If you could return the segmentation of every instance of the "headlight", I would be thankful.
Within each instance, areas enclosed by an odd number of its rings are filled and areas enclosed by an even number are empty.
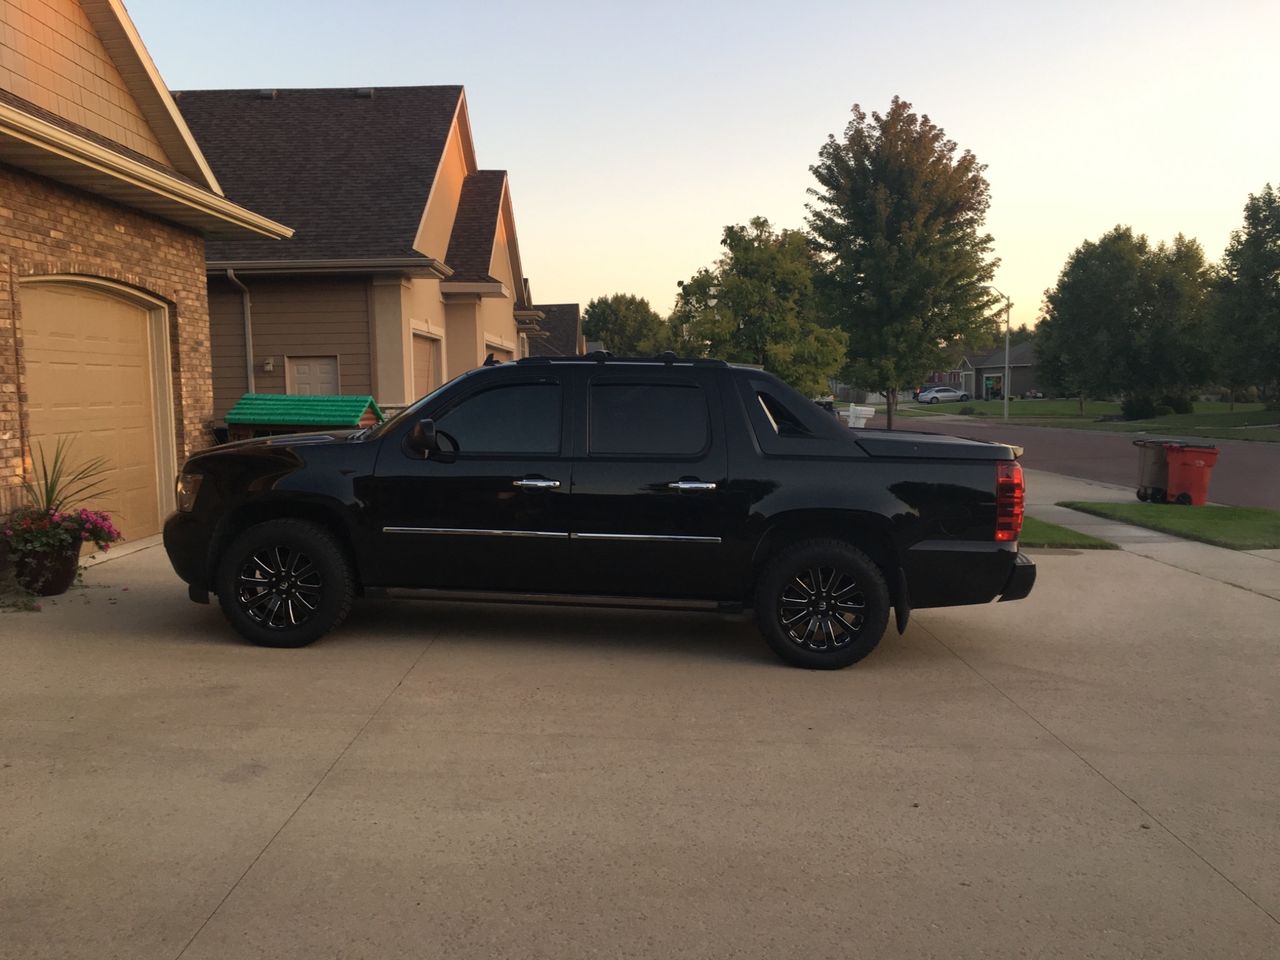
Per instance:
[[[184,473],[179,476],[176,486],[176,492],[177,508],[179,512],[190,512],[193,508],[203,479],[202,475]]]

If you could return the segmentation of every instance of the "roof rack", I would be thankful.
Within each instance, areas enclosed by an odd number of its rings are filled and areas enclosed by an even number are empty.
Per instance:
[[[682,358],[670,351],[651,357],[616,357],[607,351],[595,351],[584,356],[566,356],[562,357],[546,356],[524,358],[515,362],[524,365],[536,365],[566,363],[680,365],[723,367],[728,366],[727,362],[719,359],[701,358]]]

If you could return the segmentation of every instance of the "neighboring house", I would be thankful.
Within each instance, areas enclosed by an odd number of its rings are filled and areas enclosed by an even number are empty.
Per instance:
[[[934,386],[949,386],[971,396],[975,397],[975,363],[979,363],[989,355],[985,352],[966,352],[961,355],[950,370],[933,372],[926,378],[922,386],[926,388]]]
[[[534,309],[542,314],[539,324],[544,336],[530,339],[530,356],[572,356],[584,354],[586,344],[582,332],[582,321],[579,303],[535,305]]]
[[[107,458],[112,495],[89,505],[111,510],[126,537],[135,540],[157,532],[173,501],[174,477],[183,458],[209,443],[213,409],[204,241],[260,237],[265,249],[291,230],[227,199],[168,92],[120,0],[0,0],[0,516],[25,503],[20,484],[32,475],[32,457],[51,454],[60,437],[74,437],[73,459]]]
[[[1017,397],[1034,390],[1041,390],[1035,361],[1034,342],[1029,341],[1009,346],[1009,374],[1011,383],[1010,396]],[[970,395],[983,399],[993,399],[1001,396],[1005,369],[1005,349],[1003,345],[974,364],[974,383],[978,393],[970,391]]]
[[[174,97],[230,196],[293,225],[297,233],[284,244],[238,239],[208,245],[208,283],[212,329],[215,413],[222,417],[244,393],[371,394],[383,408],[406,404],[493,354],[499,361],[527,354],[527,335],[539,333],[522,268],[508,179],[504,171],[478,169],[463,88],[457,85],[377,88],[183,91]]]

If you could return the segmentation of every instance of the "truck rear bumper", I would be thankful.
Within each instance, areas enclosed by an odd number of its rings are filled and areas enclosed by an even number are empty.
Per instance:
[[[988,603],[996,599],[1020,599],[1029,593],[1035,581],[1035,563],[1017,551],[1015,543],[949,540],[929,540],[916,544],[908,550],[904,565],[912,608],[916,609]]]
[[[1036,566],[1032,560],[1023,553],[1017,553],[1014,567],[1000,596],[1001,601],[1019,600],[1029,595],[1036,581]]]

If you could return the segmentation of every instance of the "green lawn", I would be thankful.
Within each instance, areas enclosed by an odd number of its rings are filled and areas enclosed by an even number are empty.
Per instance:
[[[1117,549],[1116,545],[1108,541],[1071,530],[1065,527],[1026,516],[1019,537],[1019,547],[1090,549]]]
[[[1011,399],[1009,405],[1010,418],[1050,417],[1055,418],[1080,418],[1079,401],[1071,399],[1047,399],[1031,400]],[[1002,400],[973,400],[966,402],[935,405],[935,409],[940,407],[948,412],[957,413],[961,407],[973,407],[977,416],[1002,417],[1004,406]],[[1087,400],[1084,406],[1084,418],[1095,418],[1106,415],[1117,415],[1121,412],[1119,402]]]
[[[1164,504],[1063,501],[1059,505],[1087,513],[1160,531],[1176,536],[1237,550],[1280,548],[1280,512],[1258,508],[1215,506],[1194,507]]]

